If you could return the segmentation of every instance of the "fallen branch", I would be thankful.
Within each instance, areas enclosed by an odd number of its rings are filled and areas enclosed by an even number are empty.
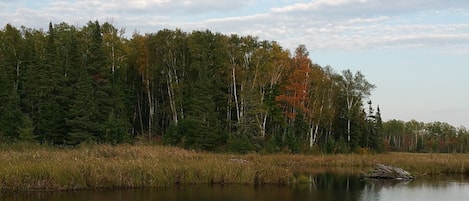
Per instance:
[[[404,180],[408,180],[415,179],[415,176],[411,175],[410,173],[406,171],[401,168],[391,166],[387,166],[382,164],[376,164],[374,168],[369,172],[365,174],[365,177],[369,178],[380,179],[389,179]]]

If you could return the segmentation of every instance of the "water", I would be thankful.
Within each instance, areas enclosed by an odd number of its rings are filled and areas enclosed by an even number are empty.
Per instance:
[[[447,177],[418,179],[410,182],[388,182],[372,180],[362,180],[357,175],[333,174],[322,174],[314,176],[308,176],[311,183],[307,183],[294,185],[264,185],[260,186],[240,185],[192,185],[178,186],[167,188],[145,189],[110,190],[91,190],[71,192],[27,192],[5,193],[0,193],[0,200],[11,201],[104,201],[125,201],[129,200],[136,201],[206,201],[214,200],[233,201],[237,200],[274,201],[300,201],[304,200],[339,201],[399,201],[404,200],[421,201],[445,200],[450,201],[469,200],[469,179],[461,177]]]

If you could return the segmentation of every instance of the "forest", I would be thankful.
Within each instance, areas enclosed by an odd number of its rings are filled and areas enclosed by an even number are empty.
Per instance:
[[[145,142],[176,146],[194,150],[241,153],[257,152],[264,153],[286,152],[291,153],[334,153],[398,151],[425,152],[469,152],[469,131],[463,127],[458,128],[443,122],[424,123],[415,121],[405,122],[398,120],[382,121],[380,108],[368,99],[376,86],[368,82],[362,73],[348,70],[338,72],[329,66],[321,66],[313,62],[306,47],[300,44],[292,53],[274,41],[261,40],[255,36],[225,35],[207,30],[187,32],[167,29],[152,33],[141,34],[137,32],[126,38],[124,29],[118,29],[108,22],[102,23],[89,21],[85,26],[77,27],[66,23],[50,24],[47,30],[18,27],[7,24],[0,31],[0,143],[27,142],[61,146],[76,146],[84,143],[111,144]]]

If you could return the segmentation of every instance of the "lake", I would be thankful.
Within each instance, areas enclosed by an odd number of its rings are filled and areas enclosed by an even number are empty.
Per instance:
[[[469,201],[469,181],[467,177],[462,176],[442,177],[428,177],[406,182],[400,182],[369,180],[364,180],[355,175],[326,173],[325,174],[302,176],[311,182],[292,185],[263,185],[259,186],[243,185],[180,185],[166,188],[144,189],[98,190],[88,190],[68,192],[5,192],[0,194],[0,200],[9,201],[108,201],[125,201],[129,200],[142,201],[207,201],[214,200],[233,201],[237,200],[274,201],[300,201],[304,200],[339,201],[398,201],[402,200],[423,201],[443,200],[452,201]]]

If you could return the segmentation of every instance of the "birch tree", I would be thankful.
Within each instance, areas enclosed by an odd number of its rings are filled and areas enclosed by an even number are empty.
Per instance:
[[[166,86],[167,94],[172,115],[172,121],[176,126],[180,119],[184,118],[183,98],[184,80],[189,63],[188,64],[189,56],[187,42],[187,34],[179,30],[172,31],[167,29],[160,31],[155,35],[150,35],[150,54],[151,63],[159,67],[163,73]]]
[[[343,80],[342,84],[346,99],[347,113],[347,141],[350,142],[351,138],[351,121],[353,109],[363,102],[363,100],[370,96],[371,92],[376,86],[372,84],[366,80],[364,75],[359,71],[354,74],[349,70],[342,71]]]

